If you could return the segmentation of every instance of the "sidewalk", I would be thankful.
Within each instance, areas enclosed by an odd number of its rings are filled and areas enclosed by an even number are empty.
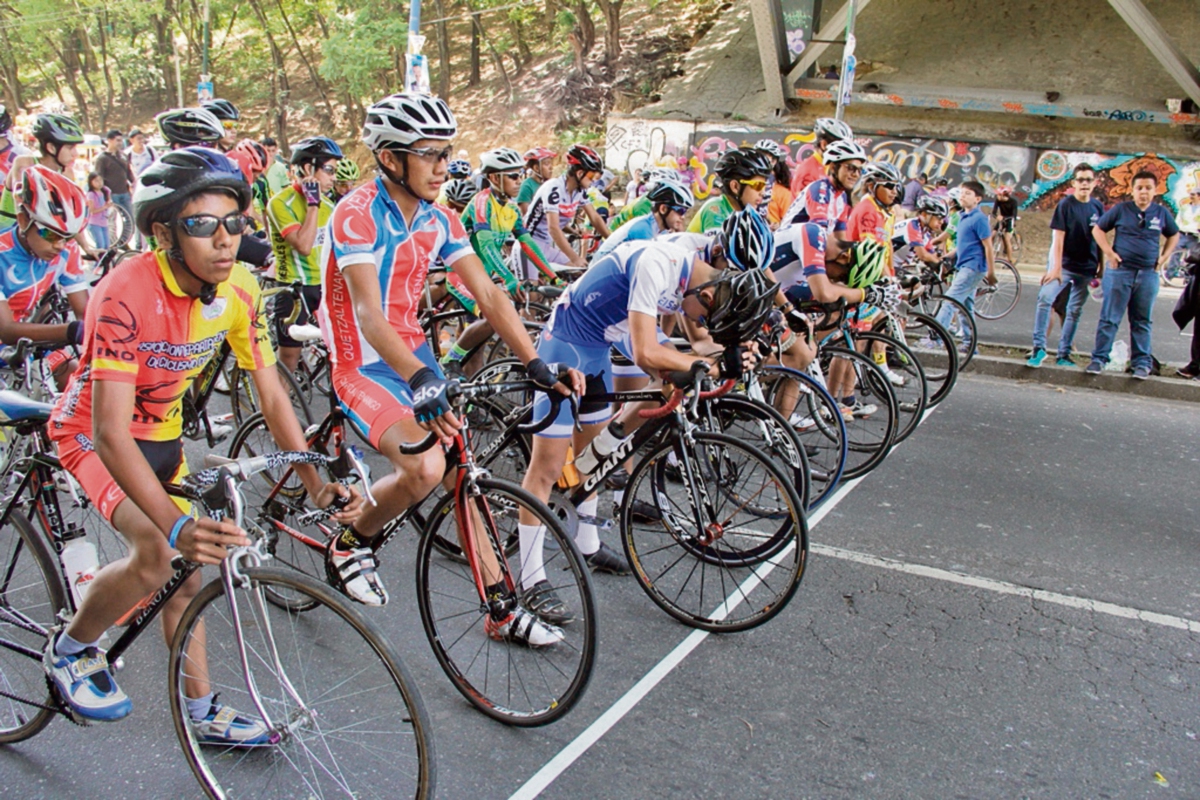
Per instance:
[[[1037,370],[1026,365],[1027,348],[1016,348],[1006,345],[982,342],[978,344],[979,352],[968,366],[966,372],[1010,379],[1033,381],[1049,385],[1080,389],[1088,389],[1170,400],[1200,403],[1200,381],[1188,381],[1174,376],[1174,366],[1163,366],[1169,377],[1153,376],[1144,381],[1136,381],[1127,373],[1105,372],[1097,376],[1086,374],[1082,362],[1074,369],[1056,367],[1051,360]]]

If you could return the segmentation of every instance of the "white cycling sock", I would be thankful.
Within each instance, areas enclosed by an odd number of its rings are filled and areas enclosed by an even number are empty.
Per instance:
[[[595,524],[586,522],[581,519],[578,524],[578,530],[575,541],[581,552],[584,556],[592,555],[598,551],[600,547],[598,528]],[[578,504],[577,511],[580,516],[595,517],[598,509],[598,496],[594,496]]]
[[[75,655],[82,652],[88,648],[97,646],[99,642],[84,643],[76,640],[70,636],[63,630],[58,636],[54,648],[54,653],[59,656],[64,657]]]
[[[520,555],[522,561],[521,576],[521,584],[523,588],[528,589],[538,582],[546,579],[543,550],[546,527],[542,525],[534,525],[518,524]]]
[[[214,696],[211,692],[206,695],[199,698],[185,698],[189,714],[192,720],[198,721],[203,719],[207,716],[211,709]]]

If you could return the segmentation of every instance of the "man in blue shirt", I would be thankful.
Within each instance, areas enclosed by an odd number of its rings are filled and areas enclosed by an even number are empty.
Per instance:
[[[1089,283],[1098,273],[1099,249],[1091,231],[1104,213],[1103,204],[1091,196],[1095,183],[1095,170],[1090,164],[1082,163],[1075,167],[1072,178],[1073,194],[1063,198],[1056,207],[1051,221],[1052,239],[1047,272],[1042,278],[1037,300],[1033,333],[1033,353],[1026,365],[1039,368],[1046,357],[1046,339],[1051,309],[1060,292],[1069,288],[1070,293],[1060,335],[1056,365],[1060,367],[1075,367],[1070,355],[1082,308],[1088,295]]]
[[[1160,276],[1158,272],[1169,260],[1179,240],[1179,229],[1173,216],[1166,208],[1152,202],[1158,186],[1157,175],[1143,170],[1134,176],[1131,190],[1132,200],[1119,203],[1104,213],[1093,228],[1093,236],[1111,267],[1104,272],[1102,288],[1104,295],[1092,358],[1086,370],[1090,374],[1099,374],[1107,362],[1121,320],[1128,309],[1131,336],[1133,377],[1139,380],[1148,379],[1153,362],[1151,353],[1152,309],[1158,293]],[[1106,233],[1116,230],[1114,244],[1109,244]],[[1160,247],[1160,240],[1164,236],[1166,244]]]
[[[994,286],[996,281],[991,243],[991,227],[988,219],[977,207],[985,195],[985,188],[978,181],[968,181],[961,185],[960,204],[963,210],[957,229],[956,269],[952,283],[945,296],[960,302],[973,314],[975,292],[981,282]],[[945,304],[938,315],[937,321],[945,327],[949,328],[954,309],[950,304]]]

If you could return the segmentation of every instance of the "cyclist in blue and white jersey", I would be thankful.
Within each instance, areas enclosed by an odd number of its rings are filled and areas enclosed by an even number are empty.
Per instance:
[[[608,254],[627,241],[656,239],[660,234],[671,232],[678,233],[685,229],[685,216],[695,203],[694,197],[689,188],[680,183],[669,181],[655,183],[647,195],[653,207],[650,214],[635,218],[614,231],[594,254],[594,260]]]

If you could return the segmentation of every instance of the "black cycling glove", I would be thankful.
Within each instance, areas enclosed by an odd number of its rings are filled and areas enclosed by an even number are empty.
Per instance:
[[[550,389],[561,380],[560,376],[566,373],[566,367],[558,363],[547,364],[542,358],[535,358],[526,365],[526,372],[530,379],[541,388]]]
[[[452,410],[446,391],[452,382],[438,377],[432,368],[422,367],[407,381],[413,393],[413,409],[417,422],[430,422]]]
[[[68,344],[79,345],[83,344],[84,328],[84,323],[79,320],[73,320],[67,323],[67,340]]]

